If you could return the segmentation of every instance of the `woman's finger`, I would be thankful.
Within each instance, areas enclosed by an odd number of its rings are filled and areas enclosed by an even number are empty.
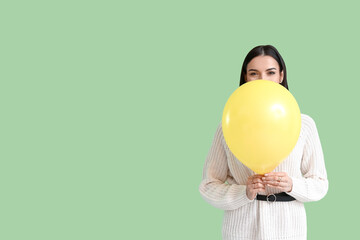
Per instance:
[[[288,185],[290,184],[282,183],[278,185],[274,185],[268,184],[267,186],[271,188],[275,188],[285,192],[287,192],[291,190],[291,186]]]
[[[255,183],[262,183],[263,181],[261,178],[264,176],[260,175],[256,177],[252,176],[248,178],[248,184]]]
[[[285,172],[271,172],[263,175],[266,177],[271,176],[276,176],[283,177],[287,176],[287,173]]]
[[[263,183],[262,179],[256,178],[257,179],[253,179],[252,183]]]
[[[265,182],[286,182],[288,181],[287,177],[277,176],[273,176],[269,177],[264,177],[261,179]]]
[[[281,187],[285,187],[290,185],[289,184],[285,182],[268,182],[270,183],[265,183],[266,186],[271,187],[279,187],[277,186]]]
[[[254,183],[250,185],[252,189],[266,188],[265,187],[265,185],[261,183]]]

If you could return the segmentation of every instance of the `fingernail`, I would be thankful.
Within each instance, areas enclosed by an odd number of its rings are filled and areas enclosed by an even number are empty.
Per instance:
[[[265,176],[268,176],[268,174],[265,174]]]
[[[265,180],[265,177],[263,177],[262,180]]]

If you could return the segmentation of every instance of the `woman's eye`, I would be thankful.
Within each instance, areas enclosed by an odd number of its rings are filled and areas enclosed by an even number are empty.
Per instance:
[[[255,76],[257,74],[253,72],[249,74],[251,75],[249,76]]]
[[[268,73],[271,75],[274,75],[276,73],[272,71]]]

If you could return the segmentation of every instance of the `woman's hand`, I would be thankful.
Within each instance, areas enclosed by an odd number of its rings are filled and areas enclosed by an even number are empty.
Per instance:
[[[272,172],[264,175],[262,178],[263,183],[267,186],[272,188],[276,188],[281,190],[283,192],[291,192],[292,190],[293,183],[291,178],[288,176],[286,172]]]
[[[256,174],[258,175],[253,175],[248,178],[246,188],[246,194],[248,198],[248,199],[253,200],[256,196],[258,192],[265,192],[265,185],[263,181],[262,182],[262,177],[264,177],[264,175],[260,175]]]

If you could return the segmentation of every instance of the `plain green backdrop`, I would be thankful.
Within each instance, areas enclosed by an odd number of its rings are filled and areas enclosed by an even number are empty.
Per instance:
[[[311,116],[316,122],[324,152],[329,181],[329,192],[322,201],[305,204],[308,218],[308,239],[353,239],[358,236],[359,194],[358,186],[360,117],[358,107],[359,99],[359,5],[354,1],[275,1],[104,1],[0,1],[0,111],[0,164],[0,239],[9,240],[88,239],[221,239],[222,211],[207,204],[200,196],[198,188],[201,181],[203,165],[227,99],[238,86],[242,61],[249,50],[260,44],[272,44],[280,51],[287,65],[289,89],[298,101],[301,111]]]

